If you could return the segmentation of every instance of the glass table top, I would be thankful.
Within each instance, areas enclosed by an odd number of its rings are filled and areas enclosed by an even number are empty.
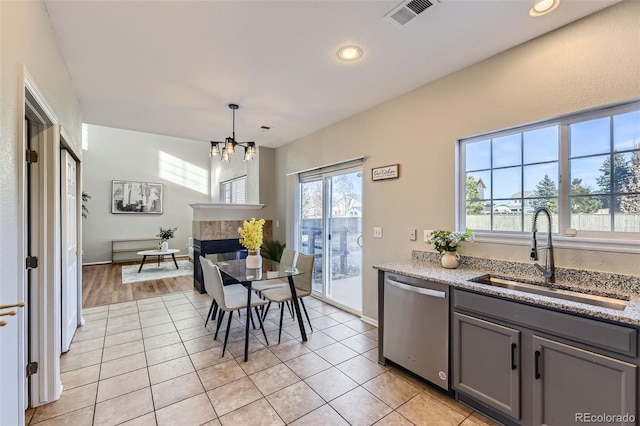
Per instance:
[[[263,258],[262,263],[262,268],[256,269],[246,268],[246,259],[234,260],[223,260],[213,262],[221,271],[237,280],[241,282],[254,282],[266,280],[286,278],[289,276],[296,276],[305,272],[288,265],[282,265],[277,262]]]

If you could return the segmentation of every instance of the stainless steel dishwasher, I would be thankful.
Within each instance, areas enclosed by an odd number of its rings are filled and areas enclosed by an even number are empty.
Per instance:
[[[442,284],[385,272],[384,291],[383,345],[383,354],[385,358],[401,366],[444,389],[449,391],[449,286]]]

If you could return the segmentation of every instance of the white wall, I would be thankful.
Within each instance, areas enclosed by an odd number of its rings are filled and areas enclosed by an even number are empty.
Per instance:
[[[377,272],[371,268],[375,264],[409,258],[412,249],[429,250],[430,246],[420,242],[409,242],[408,229],[455,229],[455,147],[459,138],[640,97],[640,2],[626,1],[408,93],[277,149],[276,154],[278,197],[278,218],[282,223],[287,218],[287,243],[292,242],[292,183],[285,174],[365,155],[364,176],[370,176],[370,168],[400,163],[400,179],[374,182],[367,178],[363,183],[364,274],[363,279],[363,315],[377,319]],[[636,254],[558,250],[555,265],[639,275],[640,265]],[[528,260],[528,247],[475,243],[464,250],[467,255],[524,261]],[[373,226],[384,227],[384,239],[372,239]]]
[[[175,238],[169,241],[170,247],[182,250],[182,254],[186,254],[185,244],[192,231],[192,203],[206,203],[210,201],[210,161],[208,144],[203,142],[93,125],[88,125],[89,147],[84,152],[84,172],[83,188],[92,197],[87,204],[89,218],[83,219],[83,263],[111,261],[111,239],[152,238],[159,232],[159,227],[178,227]],[[160,183],[164,184],[164,214],[111,214],[111,196],[112,180],[127,180]]]
[[[18,207],[19,196],[18,177],[18,141],[17,131],[18,121],[22,119],[22,107],[17,103],[22,69],[26,66],[71,139],[71,143],[77,146],[81,139],[81,118],[78,100],[63,58],[59,52],[44,4],[40,1],[20,2],[0,1],[0,180],[0,304],[17,303],[23,285],[22,278],[24,260],[16,249],[16,242],[20,237]],[[18,361],[18,323],[24,320],[24,310],[20,310],[19,317],[9,317],[8,325],[0,329],[0,379],[3,391],[0,400],[0,424],[20,424],[24,412],[18,401],[18,381],[24,381],[22,361]]]

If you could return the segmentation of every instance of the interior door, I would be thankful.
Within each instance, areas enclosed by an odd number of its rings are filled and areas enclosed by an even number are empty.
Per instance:
[[[62,248],[61,253],[62,257],[61,280],[61,346],[62,352],[68,351],[78,323],[78,290],[77,269],[78,265],[77,258],[77,201],[76,162],[69,152],[63,149],[61,156],[61,184],[62,192],[61,201],[62,209],[61,222]]]

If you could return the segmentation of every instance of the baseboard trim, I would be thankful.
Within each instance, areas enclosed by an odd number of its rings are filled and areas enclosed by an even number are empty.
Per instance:
[[[110,264],[113,262],[109,261],[99,261],[97,262],[92,262],[82,263],[82,266],[101,265],[104,264]]]
[[[378,320],[376,320],[366,316],[361,316],[361,320],[376,327],[378,327]]]

